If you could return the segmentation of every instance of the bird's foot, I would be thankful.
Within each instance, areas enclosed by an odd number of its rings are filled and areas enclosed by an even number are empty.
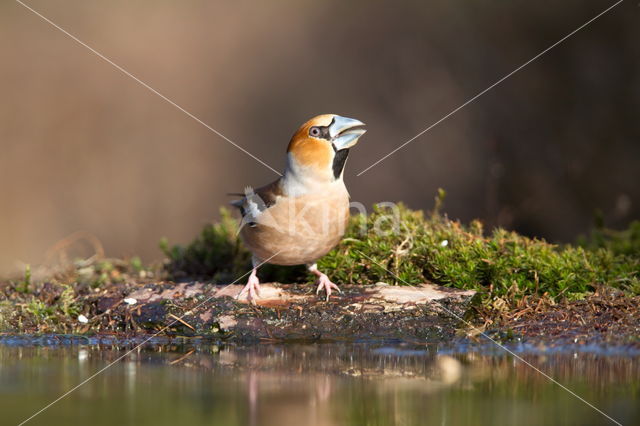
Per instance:
[[[332,289],[334,289],[341,293],[340,289],[337,285],[330,281],[327,275],[323,273],[318,273],[318,286],[315,294],[318,294],[324,289],[326,292],[326,301],[328,301],[330,296],[332,293]]]
[[[243,294],[247,292],[247,300],[251,303],[255,305],[256,304],[256,300],[260,295],[260,284],[255,269],[251,274],[246,285],[236,297],[236,299],[240,299]]]

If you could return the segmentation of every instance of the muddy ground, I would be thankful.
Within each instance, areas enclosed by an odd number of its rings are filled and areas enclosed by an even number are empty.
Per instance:
[[[498,317],[488,318],[473,291],[465,291],[429,284],[412,287],[398,287],[380,283],[374,286],[342,286],[342,293],[333,295],[329,301],[315,294],[313,285],[262,284],[261,298],[255,306],[235,297],[243,286],[237,285],[218,285],[199,282],[116,283],[94,291],[89,290],[77,298],[79,312],[72,317],[52,322],[17,316],[11,321],[4,320],[3,333],[56,333],[65,332],[75,334],[134,336],[148,335],[202,337],[209,339],[240,342],[255,341],[291,342],[387,340],[391,339],[415,343],[446,343],[458,339],[482,340],[483,333],[500,342],[568,342],[580,344],[599,343],[640,347],[640,314],[637,308],[640,297],[629,297],[620,292],[602,289],[583,300],[553,304],[539,300],[505,312]],[[47,304],[53,304],[61,295],[59,287],[45,285],[33,296]],[[10,294],[5,301],[3,315],[7,316],[7,303],[19,304],[19,297],[12,303]]]
[[[374,339],[387,339],[440,341],[454,337],[461,318],[469,307],[475,292],[454,290],[429,284],[411,288],[379,284],[375,286],[344,286],[341,294],[334,294],[329,301],[316,295],[308,285],[262,284],[261,297],[254,306],[244,298],[239,300],[235,297],[243,287],[239,285],[214,285],[197,282],[149,284],[133,289],[125,288],[97,297],[92,303],[89,331],[120,330],[146,333],[155,331],[180,333],[186,335],[200,335],[235,341],[267,340],[278,341],[322,341]]]
[[[630,297],[617,290],[601,287],[593,295],[587,296],[584,300],[566,301],[553,305],[542,304],[528,306],[522,309],[507,313],[498,324],[500,330],[508,332],[520,339],[534,341],[551,341],[558,342],[567,341],[585,345],[592,343],[615,345],[630,345],[640,349],[640,296]]]

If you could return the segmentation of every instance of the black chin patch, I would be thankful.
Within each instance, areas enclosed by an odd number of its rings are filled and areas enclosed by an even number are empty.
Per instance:
[[[341,174],[343,169],[349,153],[349,149],[344,149],[335,152],[332,168],[333,169],[334,179],[338,179]]]

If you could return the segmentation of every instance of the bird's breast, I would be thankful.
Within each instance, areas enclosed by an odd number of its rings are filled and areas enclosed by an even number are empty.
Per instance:
[[[255,226],[242,228],[241,234],[245,243],[255,256],[264,261],[282,265],[294,265],[314,262],[327,253],[339,242],[345,232],[349,216],[349,196],[343,185],[329,188],[325,191],[320,191],[295,197],[279,197],[275,203],[261,213]]]

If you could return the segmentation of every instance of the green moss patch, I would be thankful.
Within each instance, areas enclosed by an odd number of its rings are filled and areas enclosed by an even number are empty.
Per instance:
[[[484,305],[493,310],[503,311],[520,305],[522,300],[531,297],[544,297],[553,301],[559,298],[580,299],[600,286],[610,286],[630,294],[640,294],[640,222],[633,223],[629,230],[620,232],[598,229],[575,245],[555,245],[540,239],[527,237],[499,228],[486,233],[481,222],[474,221],[466,225],[451,219],[440,212],[445,194],[439,191],[433,212],[413,211],[401,204],[394,208],[375,208],[369,216],[357,215],[352,217],[345,237],[337,247],[319,261],[319,268],[329,274],[335,282],[343,284],[373,284],[381,281],[397,285],[411,285],[428,282],[464,289],[480,291]],[[168,258],[167,269],[173,276],[190,276],[209,277],[228,282],[248,271],[250,256],[237,235],[237,221],[223,208],[221,223],[207,225],[197,239],[187,246],[170,246],[164,241],[163,248]],[[262,280],[286,282],[313,280],[302,268],[266,268],[260,272]]]

